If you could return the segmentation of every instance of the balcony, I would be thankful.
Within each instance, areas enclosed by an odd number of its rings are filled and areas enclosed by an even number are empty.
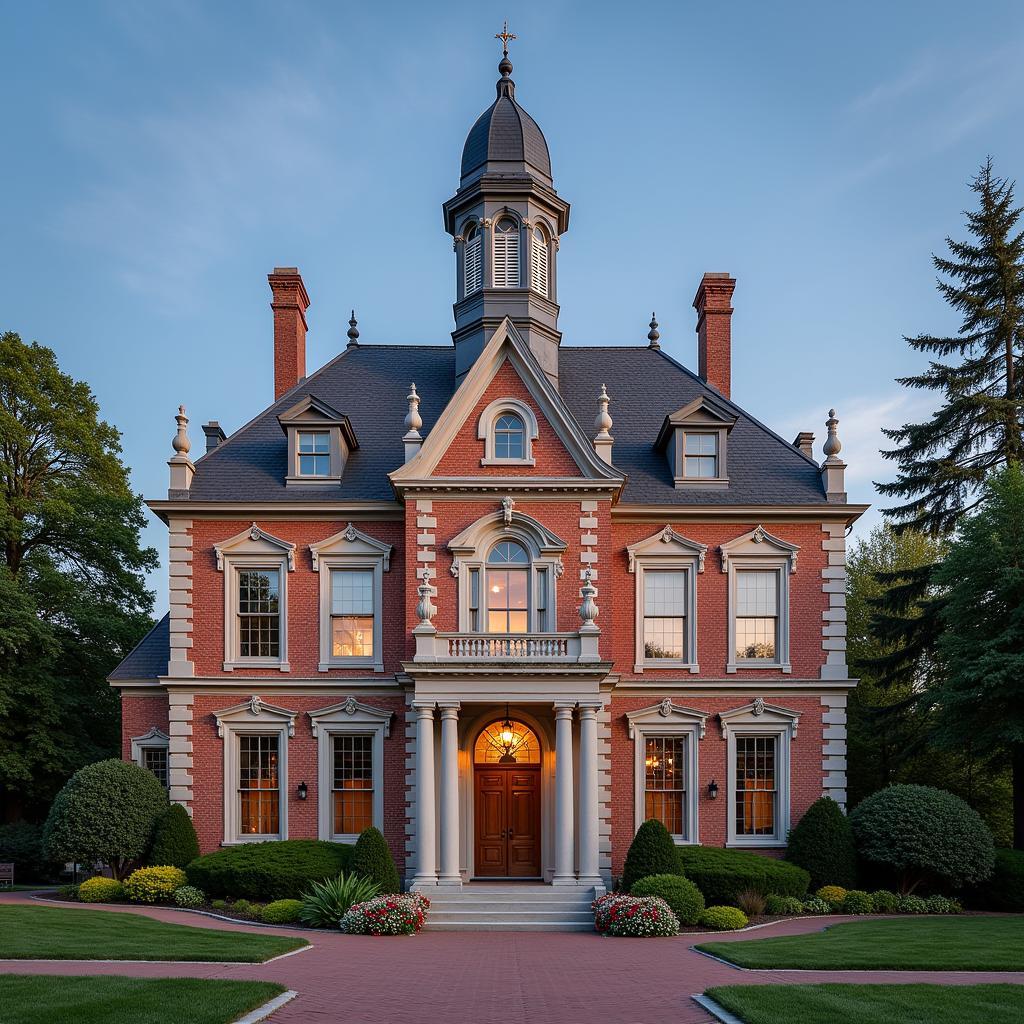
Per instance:
[[[598,645],[599,630],[595,627],[575,633],[484,634],[467,632],[445,633],[436,632],[429,626],[424,629],[422,625],[413,631],[416,638],[415,662],[461,664],[495,662],[540,665],[586,663],[599,662]]]

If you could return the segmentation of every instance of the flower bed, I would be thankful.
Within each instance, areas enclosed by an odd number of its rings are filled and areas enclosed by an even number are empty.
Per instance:
[[[355,905],[341,919],[340,928],[343,933],[356,935],[414,935],[423,927],[430,901],[420,893],[382,895]]]
[[[595,900],[592,904],[595,920],[595,930],[602,934],[617,937],[648,937],[673,936],[678,933],[678,922],[676,916],[667,903],[659,897],[639,897],[610,893]]]

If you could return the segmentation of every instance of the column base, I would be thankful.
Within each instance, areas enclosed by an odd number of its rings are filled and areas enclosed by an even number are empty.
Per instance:
[[[454,888],[462,889],[463,885],[463,880],[461,875],[447,876],[443,875],[439,875],[437,882],[437,887]]]
[[[600,876],[581,876],[578,881],[579,887],[592,887],[595,892],[595,899],[606,894],[607,888],[604,879]]]
[[[551,882],[552,887],[579,887],[579,882],[575,876],[555,876]]]
[[[410,891],[420,891],[426,889],[432,889],[437,888],[438,884],[437,876],[416,876],[410,886]]]

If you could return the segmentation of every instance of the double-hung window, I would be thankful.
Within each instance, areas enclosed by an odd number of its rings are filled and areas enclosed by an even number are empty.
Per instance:
[[[304,477],[326,477],[331,475],[331,452],[330,433],[326,431],[309,431],[299,430],[297,438],[298,475]]]
[[[778,810],[778,793],[777,762],[778,736],[741,735],[736,737],[735,754],[735,832],[739,837],[775,836],[777,832]]]
[[[687,779],[686,748],[687,740],[686,736],[660,736],[646,735],[645,742],[644,820],[656,819],[662,822],[670,834],[686,838]]]
[[[659,660],[686,661],[687,570],[646,569],[643,574],[644,584],[643,628],[644,662],[653,663]]]
[[[151,772],[165,789],[169,787],[168,754],[168,746],[147,746],[140,749],[141,766]]]
[[[775,663],[777,659],[779,631],[779,602],[780,570],[739,569],[736,573],[735,655],[736,662],[761,661]]]
[[[238,775],[237,780],[239,807],[238,820],[241,833],[246,836],[277,836],[280,832],[280,813],[279,736],[274,734],[238,734]]]
[[[373,735],[337,734],[332,737],[332,824],[333,834],[357,835],[374,824],[374,778]]]
[[[685,479],[715,479],[719,477],[718,459],[719,433],[684,432],[683,470]]]
[[[342,568],[330,570],[331,590],[331,658],[372,658],[374,654],[374,589],[374,573],[372,569],[355,569]]]
[[[236,571],[237,599],[236,603],[238,648],[236,656],[240,659],[278,659],[280,655],[280,570],[267,568],[241,568]]]

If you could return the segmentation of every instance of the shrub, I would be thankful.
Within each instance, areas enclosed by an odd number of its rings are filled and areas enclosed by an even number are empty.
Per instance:
[[[211,907],[216,910],[226,910],[230,908],[230,904],[226,900],[220,899],[215,899],[211,901]]]
[[[156,824],[152,846],[148,859],[149,865],[170,865],[183,869],[200,854],[199,845],[194,826],[186,809],[178,804],[173,804],[161,815]]]
[[[57,877],[59,866],[45,857],[43,851],[43,826],[24,822],[18,822],[0,825],[0,862],[12,862],[15,867],[15,882],[47,882]]]
[[[698,846],[686,846],[678,850],[684,874],[696,884],[709,904],[734,904],[739,894],[747,889],[766,895],[772,893],[803,898],[808,889],[809,875],[805,870],[787,862],[747,851]]]
[[[610,893],[592,902],[595,919],[595,930],[603,934],[615,937],[660,937],[676,935],[678,931],[678,922],[675,914],[664,900],[655,896],[638,896]]]
[[[426,911],[429,907],[429,900],[417,893],[402,894],[383,894],[367,901],[356,904],[347,911],[340,922],[340,930],[347,934],[393,935],[412,935],[419,931],[425,920]]]
[[[843,913],[853,915],[869,914],[873,912],[873,898],[867,893],[860,890],[851,889],[847,891],[841,907]]]
[[[352,873],[348,874],[340,873],[337,878],[311,883],[308,892],[303,895],[299,918],[303,923],[317,927],[338,927],[345,914],[356,904],[372,900],[379,892],[378,882]]]
[[[803,912],[806,914],[818,915],[833,913],[833,908],[827,902],[817,897],[813,897],[803,902]]]
[[[994,871],[987,880],[971,889],[967,895],[970,906],[988,910],[1020,913],[1024,912],[1024,851],[1001,848],[995,851]]]
[[[68,884],[59,886],[56,891],[59,898],[66,900],[78,900],[80,885],[76,884]]]
[[[283,924],[298,921],[302,904],[301,900],[289,899],[282,899],[267,904],[261,911],[260,918],[263,922],[271,924]]]
[[[736,896],[736,906],[749,917],[754,916],[758,916],[764,913],[766,908],[766,897],[756,890],[745,890]]]
[[[239,899],[230,905],[231,912],[239,916],[249,919],[254,919],[258,913],[258,905],[253,903],[246,899]]]
[[[663,823],[656,819],[651,819],[640,825],[626,855],[621,883],[624,892],[631,892],[634,884],[642,878],[666,874],[673,875],[684,875],[680,861],[678,848]]]
[[[371,826],[364,830],[359,836],[353,850],[349,871],[377,883],[381,894],[401,893],[401,886],[397,869],[388,844],[379,830]]]
[[[245,844],[204,855],[191,862],[186,869],[190,883],[200,888],[210,896],[221,898],[241,898],[266,901],[288,898],[299,899],[312,882],[334,877],[348,869],[353,846],[314,840],[286,840]]]
[[[928,912],[927,904],[925,900],[919,897],[912,895],[901,895],[897,901],[897,912],[907,914],[924,914]]]
[[[201,906],[205,903],[205,896],[203,892],[195,886],[187,885],[183,885],[174,890],[173,895],[173,899],[176,905],[183,908],[193,908]]]
[[[796,897],[782,896],[771,894],[766,897],[765,910],[769,915],[782,915],[793,916],[802,914],[804,910],[802,901]]]
[[[704,927],[716,930],[735,930],[745,927],[748,923],[748,918],[741,910],[731,906],[710,906],[700,915],[699,924]]]
[[[898,912],[898,902],[899,898],[896,894],[886,890],[879,890],[871,894],[873,912],[880,914],[892,914]]]
[[[119,881],[101,876],[96,876],[85,881],[78,886],[76,896],[81,902],[92,903],[106,903],[123,901],[126,897],[124,885]]]
[[[991,875],[994,867],[994,846],[991,833],[977,812],[956,795],[931,787],[916,785],[894,785],[877,792],[860,803],[850,815],[858,853],[868,861],[885,867],[897,875],[903,893],[910,893],[923,881],[934,878],[941,879],[956,887],[983,881]]]
[[[136,869],[124,883],[125,894],[132,902],[155,903],[172,899],[175,890],[187,884],[187,878],[184,872],[172,866],[154,866]]]
[[[693,882],[681,876],[668,874],[651,876],[640,880],[633,885],[631,894],[638,897],[651,896],[659,897],[665,901],[673,912],[681,925],[694,925],[705,906],[704,897]]]
[[[856,858],[851,824],[837,802],[823,796],[812,804],[795,827],[790,830],[787,840],[786,860],[808,871],[811,887],[817,888],[830,883],[850,888],[856,882]]]
[[[927,912],[931,914],[959,914],[963,912],[962,906],[955,900],[942,895],[933,895],[926,899]]]
[[[121,879],[144,857],[150,845],[157,820],[168,806],[166,792],[152,773],[136,765],[115,758],[85,766],[73,775],[56,796],[44,827],[43,843],[46,856],[52,860],[90,863],[101,861],[109,865],[115,877]]]
[[[815,896],[827,903],[834,909],[838,908],[843,903],[847,893],[847,890],[839,886],[831,885],[821,886],[815,893]]]

